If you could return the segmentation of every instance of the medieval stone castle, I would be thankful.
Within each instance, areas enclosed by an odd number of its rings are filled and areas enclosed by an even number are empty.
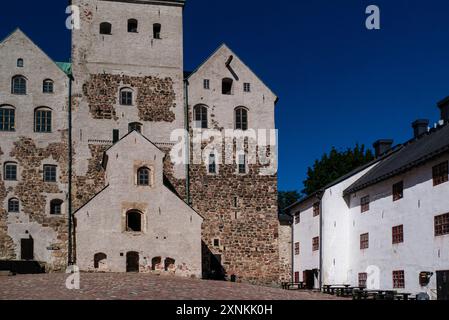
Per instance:
[[[185,72],[183,66],[183,0],[71,0],[80,10],[80,28],[72,31],[72,63],[55,63],[18,29],[0,43],[0,222],[0,261],[36,261],[44,265],[47,272],[64,271],[68,263],[74,263],[84,272],[143,272],[272,284],[289,277],[290,253],[288,249],[291,242],[287,229],[279,224],[277,202],[277,174],[261,175],[262,165],[249,163],[244,155],[236,155],[235,164],[222,164],[215,160],[222,157],[221,151],[205,156],[209,160],[201,164],[174,164],[170,156],[175,144],[170,137],[173,130],[186,129],[192,134],[193,129],[240,130],[275,129],[274,113],[277,97],[226,45],[221,45],[195,72]]]

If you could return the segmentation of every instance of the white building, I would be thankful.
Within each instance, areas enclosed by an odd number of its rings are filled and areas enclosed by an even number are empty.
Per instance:
[[[449,129],[448,120],[449,98],[439,103],[443,121],[435,128],[428,130],[428,121],[420,120],[413,123],[414,139],[391,149],[392,140],[381,140],[375,145],[377,159],[371,163],[354,171],[316,193],[290,207],[288,212],[296,218],[293,225],[293,271],[295,280],[305,282],[311,287],[318,288],[322,285],[348,284],[354,286],[366,286],[373,289],[393,290],[414,294],[425,292],[433,299],[448,299],[449,289],[449,246],[449,203],[446,198],[449,193],[448,171],[449,153]]]

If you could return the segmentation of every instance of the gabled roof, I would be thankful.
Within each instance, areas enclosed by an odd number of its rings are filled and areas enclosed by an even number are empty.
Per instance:
[[[8,35],[1,41],[0,40],[0,45],[4,44],[7,41],[11,38],[16,35],[18,35],[22,36],[41,52],[46,58],[52,62],[62,71],[68,76],[71,76],[71,63],[63,62],[56,62],[45,53],[47,52],[44,51],[19,28],[16,28],[15,30]]]
[[[249,69],[262,84],[270,90],[270,91],[276,98],[276,103],[277,103],[279,99],[278,97],[263,80],[261,80],[259,76],[237,55],[236,55],[232,49],[224,43],[223,43],[206,59],[193,71],[192,72],[188,71],[185,71],[184,74],[185,80],[187,81],[198,71],[211,59],[223,48],[224,48],[230,51],[234,57],[238,59],[245,67]]]
[[[383,161],[377,166],[371,170],[352,185],[344,191],[344,195],[348,195],[385,180],[408,171],[429,161],[445,153],[449,152],[449,123],[446,124],[430,131],[418,138],[405,143],[400,150]]]

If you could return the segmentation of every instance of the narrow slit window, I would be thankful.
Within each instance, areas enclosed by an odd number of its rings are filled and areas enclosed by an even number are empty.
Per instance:
[[[153,25],[153,35],[154,39],[161,39],[161,33],[162,29],[161,24],[157,23]]]

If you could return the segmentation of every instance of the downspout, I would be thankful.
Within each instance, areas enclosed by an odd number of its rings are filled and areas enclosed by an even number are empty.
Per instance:
[[[184,82],[184,86],[185,108],[185,131],[186,135],[185,144],[186,156],[185,160],[186,180],[186,203],[191,206],[190,187],[190,138],[189,115],[189,110],[188,103],[189,105],[188,94],[188,86],[189,84],[187,79],[185,79]]]
[[[68,226],[69,230],[68,243],[68,265],[74,265],[73,248],[73,231],[72,194],[72,159],[73,155],[72,144],[72,83],[73,79],[72,75],[69,75],[69,91],[68,114],[68,154],[68,215]]]
[[[324,193],[320,195],[319,194],[320,212],[320,216],[319,221],[320,219],[319,225],[320,223],[319,232],[319,243],[320,247],[319,252],[319,287],[320,291],[321,291],[323,284],[323,203],[324,203],[322,199],[323,199]]]

